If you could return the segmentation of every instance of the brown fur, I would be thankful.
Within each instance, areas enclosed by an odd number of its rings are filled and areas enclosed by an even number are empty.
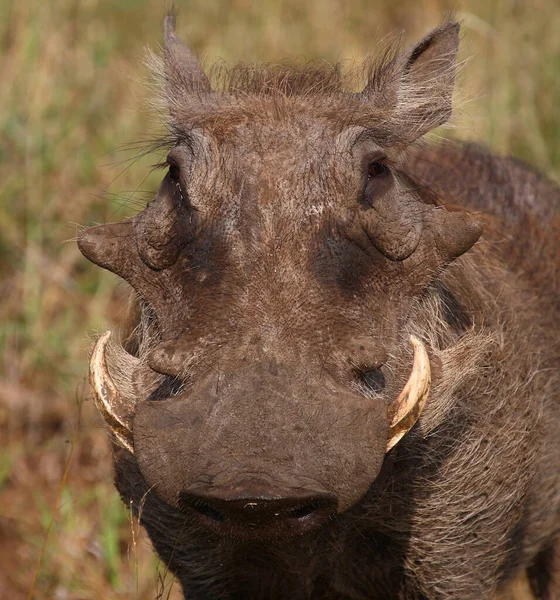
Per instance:
[[[555,542],[560,524],[558,323],[559,191],[555,185],[515,160],[495,157],[477,147],[454,144],[426,147],[413,143],[449,116],[458,26],[447,23],[405,53],[389,52],[368,73],[363,94],[348,93],[338,69],[236,68],[216,93],[173,36],[164,61],[155,63],[164,80],[172,133],[171,170],[149,207],[129,222],[89,229],[79,239],[85,256],[129,280],[140,298],[125,348],[141,361],[108,365],[136,406],[133,453],[115,448],[116,483],[126,503],[141,517],[159,554],[181,581],[187,598],[486,599],[527,568],[539,597],[551,599],[559,595]],[[249,476],[267,481],[271,488],[320,485],[339,498],[339,514],[328,526],[295,539],[245,542],[206,532],[182,509],[181,494],[195,483],[224,491]],[[411,363],[408,335],[420,337],[429,349],[434,380],[430,398],[417,426],[385,457],[387,407],[406,383]],[[365,373],[383,370],[385,389],[367,387]],[[367,181],[368,166],[381,160],[389,170]],[[482,240],[472,247],[480,233],[479,218],[486,224]]]

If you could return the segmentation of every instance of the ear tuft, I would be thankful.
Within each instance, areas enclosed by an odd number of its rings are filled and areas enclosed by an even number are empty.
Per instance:
[[[412,142],[434,128],[443,124],[450,118],[452,111],[452,98],[456,67],[456,60],[459,42],[459,23],[449,22],[433,30],[408,50],[398,56],[379,73],[374,74],[374,78],[369,81],[362,93],[366,99],[388,113],[400,138],[406,142]]]
[[[194,94],[207,92],[211,90],[210,83],[199,62],[192,52],[181,41],[175,33],[176,15],[172,13],[165,17],[164,22],[164,62],[166,91],[170,108],[182,97]]]
[[[399,109],[406,118],[410,119],[416,130],[413,135],[417,134],[422,135],[428,131],[447,122],[452,113],[452,97],[454,85],[456,66],[456,59],[459,41],[459,23],[449,23],[434,30],[411,49],[403,78],[403,83],[399,100]]]

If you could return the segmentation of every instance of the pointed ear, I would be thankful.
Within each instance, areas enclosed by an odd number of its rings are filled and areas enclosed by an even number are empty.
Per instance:
[[[445,123],[452,114],[452,97],[455,75],[459,36],[459,23],[449,22],[435,29],[408,50],[395,58],[384,67],[372,73],[362,95],[376,107],[386,112],[394,123],[396,134],[406,142],[412,142],[432,129]]]
[[[164,21],[164,61],[166,94],[171,108],[180,98],[199,93],[209,92],[211,88],[210,83],[199,62],[192,52],[187,48],[175,34],[175,14],[169,14]]]

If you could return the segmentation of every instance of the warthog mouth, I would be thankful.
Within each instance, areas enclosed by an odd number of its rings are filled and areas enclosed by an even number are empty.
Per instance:
[[[269,489],[249,481],[236,486],[243,489],[243,493],[234,493],[226,488],[210,494],[205,488],[190,490],[180,495],[178,503],[182,511],[208,530],[221,537],[226,537],[237,542],[277,542],[303,535],[329,523],[337,515],[337,496],[321,491],[313,491],[297,489],[275,489],[274,493]]]

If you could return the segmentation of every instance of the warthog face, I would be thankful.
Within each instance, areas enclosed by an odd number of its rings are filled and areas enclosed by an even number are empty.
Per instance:
[[[434,31],[413,48],[372,69],[363,93],[344,93],[336,73],[266,69],[235,69],[224,92],[213,91],[195,58],[174,34],[172,17],[166,19],[165,59],[161,64],[174,139],[167,161],[169,169],[153,201],[135,217],[122,223],[94,227],[81,232],[78,245],[88,259],[128,280],[138,295],[142,315],[128,353],[105,334],[96,343],[91,364],[91,380],[96,402],[119,443],[133,453],[148,484],[166,502],[186,512],[217,533],[251,539],[290,536],[308,531],[359,501],[378,474],[386,452],[415,424],[426,400],[430,384],[430,362],[422,341],[410,334],[409,320],[416,301],[449,263],[474,245],[481,227],[468,213],[448,211],[424,194],[406,175],[406,146],[450,116],[458,26],[450,23]]]

